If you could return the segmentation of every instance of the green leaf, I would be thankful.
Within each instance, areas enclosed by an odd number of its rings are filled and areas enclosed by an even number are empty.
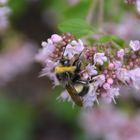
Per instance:
[[[85,0],[87,1],[82,1],[71,7],[67,9],[64,13],[64,18],[66,19],[73,18],[77,18],[77,17],[82,19],[86,19],[85,18],[87,15],[90,5],[92,1],[93,0]]]
[[[101,37],[100,37],[99,41],[102,43],[110,42],[114,42],[116,44],[121,48],[124,48],[126,44],[124,40],[117,36],[113,35],[106,35]]]
[[[100,36],[99,41],[102,43],[113,41],[112,40],[110,35],[106,35],[101,37]]]
[[[93,32],[93,30],[91,26],[87,24],[84,20],[80,19],[70,19],[65,21],[61,23],[60,23],[58,27],[61,32],[69,32],[76,36],[77,37],[81,37],[92,34]]]
[[[125,43],[125,41],[119,37],[114,35],[111,36],[111,37],[114,42],[123,47]]]
[[[9,0],[8,4],[11,9],[12,12],[11,15],[12,18],[17,18],[26,11],[26,8],[27,4],[25,0]]]

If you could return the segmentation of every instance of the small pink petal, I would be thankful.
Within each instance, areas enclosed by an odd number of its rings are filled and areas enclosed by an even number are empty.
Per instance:
[[[113,63],[110,63],[108,67],[109,70],[111,70],[115,67]]]
[[[108,84],[113,84],[113,82],[114,82],[112,78],[108,78],[107,81]]]
[[[62,41],[62,37],[56,34],[53,34],[51,37],[52,41],[55,43]]]

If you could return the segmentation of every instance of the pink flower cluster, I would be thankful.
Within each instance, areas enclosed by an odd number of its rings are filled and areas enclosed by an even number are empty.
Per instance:
[[[8,49],[3,49],[3,50],[0,54],[0,87],[4,86],[9,82],[13,80],[16,76],[29,70],[32,66],[34,61],[34,57],[33,57],[35,54],[37,46],[35,43],[31,42],[26,42],[22,44],[22,47],[20,44],[20,48],[17,47],[13,49],[13,47],[11,50],[11,48],[7,50]]]
[[[125,3],[130,4],[135,4],[137,0],[125,0]],[[138,1],[139,1],[140,0],[138,0]]]
[[[7,6],[8,0],[0,0],[0,32],[2,29],[2,31],[8,27],[9,23],[8,17],[11,12],[11,9]]]
[[[129,117],[130,116],[126,113],[116,109],[117,108],[109,107],[99,107],[90,111],[82,112],[82,114],[80,117],[80,123],[81,127],[85,130],[86,134],[92,139],[99,139],[101,138],[105,140],[139,140],[140,138],[140,126],[139,128],[140,122],[140,114],[137,114],[133,116]]]
[[[130,4],[136,4],[136,8],[139,13],[140,13],[140,0],[125,0],[125,3]]]
[[[108,103],[115,102],[115,98],[119,95],[120,88],[123,86],[132,86],[138,90],[140,89],[140,67],[139,69],[140,63],[140,43],[138,40],[134,41],[130,41],[129,47],[123,48],[118,49],[110,42],[102,44],[101,43],[93,44],[93,47],[89,47],[83,43],[81,39],[77,40],[70,34],[65,34],[61,36],[54,34],[46,41],[42,42],[43,47],[40,51],[36,57],[36,59],[44,64],[44,68],[42,74],[43,76],[47,76],[54,81],[54,85],[58,85],[61,84],[57,78],[55,71],[55,67],[60,64],[61,57],[63,57],[71,61],[80,54],[79,60],[83,63],[79,73],[81,80],[89,81],[89,89],[86,95],[82,96],[82,100],[84,107],[92,107],[96,101],[98,104],[100,100]],[[62,95],[61,93],[60,98],[72,101],[66,90]]]

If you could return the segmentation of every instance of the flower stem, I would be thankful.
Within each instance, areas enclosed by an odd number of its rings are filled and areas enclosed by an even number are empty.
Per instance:
[[[98,21],[99,27],[102,27],[103,26],[104,14],[104,0],[99,0],[99,8]]]
[[[87,23],[92,24],[93,17],[94,13],[94,9],[96,8],[97,2],[99,0],[92,0],[92,2],[89,8],[89,9],[86,19]]]

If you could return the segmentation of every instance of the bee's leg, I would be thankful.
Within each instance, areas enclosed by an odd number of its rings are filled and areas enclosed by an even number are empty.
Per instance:
[[[76,66],[76,70],[74,71],[77,73],[79,73],[81,69],[81,61],[78,61],[76,62],[72,65]]]
[[[74,63],[75,63],[80,60],[80,58],[83,52],[82,52],[78,55],[77,59],[74,59],[76,60],[72,63],[75,65]]]
[[[71,77],[70,73],[66,72],[67,79],[67,83],[72,83]]]
[[[80,60],[77,64],[77,67],[76,72],[80,72],[81,68],[81,62]]]
[[[89,82],[88,81],[80,80],[76,80],[76,82],[84,85],[88,85]]]
[[[75,74],[71,76],[71,79],[74,84],[77,80],[81,79],[80,78],[80,75],[79,74]]]
[[[79,60],[80,59],[76,59],[73,63],[72,65],[75,66],[76,64]]]
[[[96,79],[92,79],[87,82],[91,83],[95,81],[95,80]]]

